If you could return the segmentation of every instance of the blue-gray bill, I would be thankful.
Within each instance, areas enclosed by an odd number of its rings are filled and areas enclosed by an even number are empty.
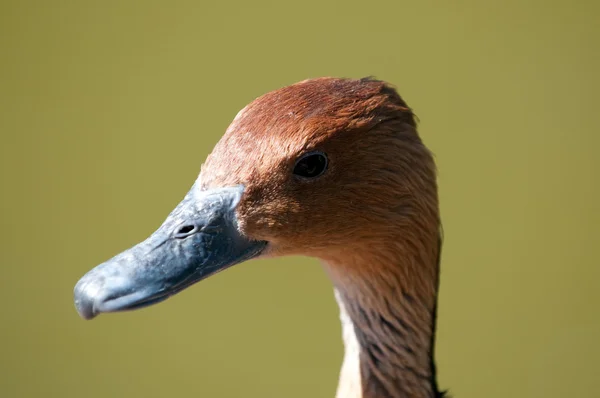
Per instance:
[[[236,208],[244,190],[243,186],[215,189],[202,191],[195,184],[181,203],[176,207],[157,231],[144,241],[94,268],[79,280],[74,289],[75,308],[84,319],[91,319],[100,313],[131,310],[151,305],[160,302],[193,284],[221,270],[259,255],[266,245],[265,241],[254,241],[245,237],[239,232],[236,214]]]

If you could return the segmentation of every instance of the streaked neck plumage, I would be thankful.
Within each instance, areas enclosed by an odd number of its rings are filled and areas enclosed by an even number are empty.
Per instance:
[[[396,259],[402,263],[380,265],[376,256],[370,263],[344,265],[329,260],[325,266],[335,285],[335,296],[339,305],[345,351],[336,398],[434,398],[444,396],[437,388],[435,364],[433,358],[438,279],[439,246],[433,264],[418,264],[415,258]],[[419,273],[420,281],[406,280],[411,270],[432,270],[431,278],[427,278],[426,273]]]

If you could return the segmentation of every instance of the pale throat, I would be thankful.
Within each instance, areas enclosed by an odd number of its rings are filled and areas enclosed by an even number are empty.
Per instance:
[[[360,371],[360,347],[354,329],[354,325],[345,308],[344,302],[337,289],[334,289],[335,297],[340,309],[340,319],[342,327],[342,334],[344,346],[344,357],[340,374],[340,378],[336,394],[336,398],[362,398],[362,387]]]
[[[378,264],[371,263],[343,265],[338,260],[326,261],[324,265],[335,286],[335,298],[339,305],[345,351],[336,398],[400,398],[441,397],[435,379],[435,366],[433,362],[433,339],[435,328],[435,309],[437,297],[437,264],[418,264],[415,258],[396,259],[397,264],[385,264],[377,271]],[[420,273],[423,266],[426,273]],[[410,275],[415,271],[419,275]]]

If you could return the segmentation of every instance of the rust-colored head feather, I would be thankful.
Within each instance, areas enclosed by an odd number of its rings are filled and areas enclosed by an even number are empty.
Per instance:
[[[203,166],[200,181],[203,187],[245,185],[246,192],[237,212],[243,232],[252,238],[269,241],[273,254],[303,254],[321,257],[379,245],[401,234],[407,239],[414,234],[413,249],[420,250],[418,239],[437,240],[437,200],[434,164],[430,154],[419,138],[413,113],[393,88],[380,81],[369,79],[320,78],[301,82],[269,93],[259,98],[240,111]],[[297,179],[292,172],[296,160],[303,154],[315,150],[323,151],[329,159],[329,167],[324,175],[313,181]]]

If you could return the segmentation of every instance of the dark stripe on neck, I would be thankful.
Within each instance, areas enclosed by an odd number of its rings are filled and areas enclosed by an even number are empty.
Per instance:
[[[430,346],[431,354],[430,358],[431,378],[431,382],[434,389],[436,398],[451,398],[447,395],[447,391],[440,391],[438,387],[437,376],[437,369],[434,358],[437,326],[437,313],[438,301],[436,297],[432,315],[432,329]],[[436,291],[439,295],[440,274],[441,262],[441,255],[443,243],[443,228],[441,224],[440,225],[439,237],[438,241],[437,270]]]
[[[344,299],[347,312],[353,322],[356,338],[360,347],[360,363],[361,381],[364,398],[401,398],[418,396],[427,397],[440,397],[435,380],[435,367],[432,367],[433,361],[429,337],[431,330],[418,330],[411,326],[408,321],[402,320],[396,312],[390,312],[385,315],[371,308],[363,308],[355,301]],[[398,302],[408,303],[398,297]],[[422,305],[416,302],[412,305]],[[419,394],[415,395],[416,390]]]
[[[357,341],[360,347],[359,358],[363,398],[405,398],[409,397],[448,398],[445,392],[439,392],[434,357],[434,351],[437,309],[437,297],[428,303],[406,292],[395,291],[392,295],[382,293],[377,297],[369,297],[368,303],[357,297],[348,297],[343,289],[339,289],[347,313],[352,321]],[[442,236],[440,232],[436,265],[439,269],[442,241]],[[440,281],[438,276],[436,282],[436,292]]]

